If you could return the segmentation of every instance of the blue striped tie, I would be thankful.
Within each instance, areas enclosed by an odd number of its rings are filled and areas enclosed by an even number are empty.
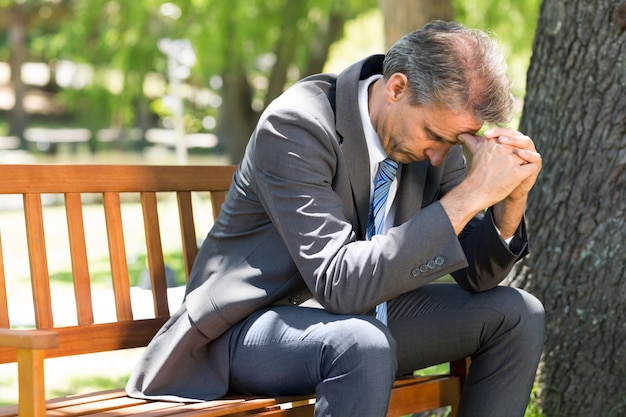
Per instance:
[[[383,225],[386,212],[386,208],[387,198],[391,184],[396,176],[398,166],[397,162],[387,158],[380,163],[377,174],[374,179],[374,191],[368,217],[367,238],[370,239],[376,234],[381,234],[383,231]],[[376,306],[376,318],[387,325],[387,304],[384,302]]]

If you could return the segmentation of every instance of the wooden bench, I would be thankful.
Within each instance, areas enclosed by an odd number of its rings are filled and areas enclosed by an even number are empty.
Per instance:
[[[187,277],[198,249],[197,241],[207,230],[197,233],[194,221],[194,208],[199,197],[209,201],[212,212],[202,212],[201,216],[215,216],[219,211],[236,167],[229,166],[15,165],[2,165],[0,169],[0,194],[15,194],[14,199],[23,210],[29,260],[35,328],[27,329],[10,327],[16,317],[9,317],[10,303],[17,294],[7,294],[7,278],[4,265],[9,259],[2,253],[18,237],[0,235],[0,364],[18,362],[19,404],[0,408],[0,416],[30,417],[96,415],[101,416],[144,415],[155,416],[313,416],[314,397],[271,398],[234,396],[206,403],[190,404],[145,401],[128,397],[122,389],[46,400],[44,386],[44,359],[49,358],[144,347],[170,316],[162,235],[164,231],[159,218],[159,201],[169,195],[178,212],[178,231],[167,229],[169,242],[173,233],[179,233],[185,273]],[[67,226],[76,314],[75,325],[57,324],[53,315],[48,249],[57,243],[43,235],[49,224],[44,224],[49,194],[63,202]],[[456,410],[467,369],[466,359],[451,363],[450,374],[399,379],[394,386],[388,416],[400,416],[450,405]],[[87,196],[102,206],[106,232],[100,237],[107,242],[116,319],[103,323],[94,321],[94,307],[85,233],[93,225],[85,224],[83,213]],[[121,206],[129,199],[128,194],[139,200],[143,217],[143,227],[154,314],[152,318],[134,318],[127,258],[126,239]]]

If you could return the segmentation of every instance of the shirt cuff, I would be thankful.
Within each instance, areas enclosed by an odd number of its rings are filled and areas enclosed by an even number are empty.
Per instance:
[[[500,236],[504,243],[506,243],[507,246],[510,250],[510,244],[513,238],[513,236],[510,237],[506,239],[502,239],[502,236],[500,230],[494,224],[494,226],[496,230]]]

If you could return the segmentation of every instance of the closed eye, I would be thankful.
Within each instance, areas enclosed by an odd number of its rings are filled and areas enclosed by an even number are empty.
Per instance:
[[[431,130],[429,127],[425,126],[424,129],[426,133],[429,137],[430,139],[438,142],[447,144],[452,145],[456,145],[460,143],[458,139],[452,140],[448,140],[439,135]]]

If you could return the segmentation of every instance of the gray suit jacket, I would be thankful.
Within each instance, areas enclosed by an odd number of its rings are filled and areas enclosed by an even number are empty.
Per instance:
[[[201,248],[192,271],[184,304],[153,340],[131,377],[127,389],[130,395],[150,398],[207,400],[223,395],[228,390],[228,329],[251,313],[287,297],[295,304],[307,298],[299,295],[308,292],[328,311],[339,314],[364,314],[379,303],[420,287],[450,272],[461,286],[471,291],[483,291],[498,285],[518,259],[526,253],[525,227],[521,225],[510,249],[504,245],[494,227],[490,212],[474,219],[458,238],[438,199],[461,181],[466,173],[460,145],[452,149],[441,167],[433,167],[428,161],[403,165],[396,199],[395,226],[386,234],[367,241],[365,235],[370,193],[369,159],[357,103],[358,81],[382,71],[382,56],[377,55],[353,65],[337,76],[322,74],[300,81],[271,104],[262,116],[250,140],[245,156],[233,178],[233,183],[220,215]]]

